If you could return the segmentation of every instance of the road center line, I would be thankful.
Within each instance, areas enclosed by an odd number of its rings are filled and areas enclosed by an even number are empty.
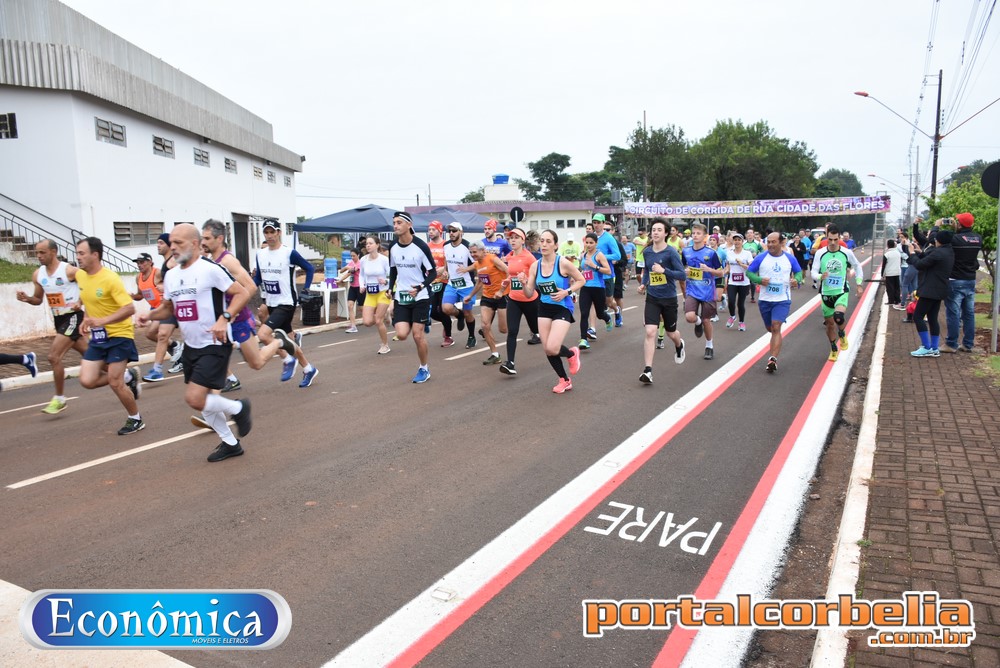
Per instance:
[[[478,348],[468,352],[446,358],[445,361],[451,361],[475,355],[479,355],[488,351],[488,348],[484,349],[482,348]],[[506,341],[498,342],[496,344],[497,348],[506,346]],[[520,343],[523,339],[518,338],[516,341]]]
[[[339,345],[346,343],[352,343],[358,339],[351,339],[328,344],[317,346],[317,348],[322,348],[334,346]]]

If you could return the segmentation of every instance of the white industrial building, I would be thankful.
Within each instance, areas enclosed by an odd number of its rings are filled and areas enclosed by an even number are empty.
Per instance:
[[[0,243],[18,237],[30,244],[40,236],[56,237],[70,253],[75,237],[94,235],[122,255],[110,254],[109,265],[154,250],[157,236],[179,222],[201,223],[211,217],[229,224],[232,250],[247,267],[262,242],[261,220],[272,217],[290,225],[295,221],[295,177],[305,157],[274,143],[271,124],[246,109],[55,0],[0,0]]]

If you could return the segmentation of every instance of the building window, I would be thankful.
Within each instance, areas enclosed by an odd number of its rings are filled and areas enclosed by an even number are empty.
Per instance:
[[[210,159],[209,152],[198,148],[194,148],[194,164],[202,166],[209,167],[210,165]]]
[[[12,113],[7,113],[5,114],[0,114],[0,139],[8,139],[17,138],[16,114]]]
[[[273,171],[268,170],[267,175],[267,181],[270,183],[276,183],[276,173]]]
[[[115,245],[119,247],[126,246],[141,246],[154,245],[159,237],[164,231],[164,222],[114,222]]]
[[[291,187],[292,185],[292,180],[291,176],[284,176],[284,183],[285,187]]]
[[[259,180],[263,180],[263,172],[262,167],[254,166],[253,168],[254,178]]]
[[[174,142],[170,140],[161,137],[153,136],[153,146],[154,154],[165,157],[174,158]]]
[[[564,229],[565,227],[565,220],[560,219],[556,219],[556,228],[559,229]]]
[[[229,158],[225,158],[225,171],[230,173],[237,174],[237,160]]]
[[[95,117],[96,135],[97,140],[106,142],[122,146],[126,146],[126,135],[125,126]]]
[[[535,230],[536,232],[539,228],[539,222],[535,220],[531,220],[533,221],[530,221],[530,230]]]

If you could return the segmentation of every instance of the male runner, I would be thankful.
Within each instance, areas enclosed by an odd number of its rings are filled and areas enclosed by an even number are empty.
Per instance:
[[[484,223],[484,233],[485,237],[482,241],[485,252],[501,259],[512,252],[511,246],[503,236],[497,235],[497,221],[490,219]],[[507,301],[505,288],[505,292],[497,297],[495,307],[499,332],[503,334],[507,334],[507,319],[506,315]],[[479,331],[480,336],[485,338],[482,326]]]
[[[501,360],[492,331],[492,324],[495,314],[506,319],[506,309],[503,309],[503,316],[498,315],[501,311],[500,304],[505,302],[504,290],[509,282],[509,273],[507,265],[496,255],[486,252],[482,242],[476,241],[469,245],[478,279],[471,293],[464,301],[473,301],[482,292],[481,305],[481,332],[491,352],[489,356],[483,363],[485,365],[500,364]]]
[[[177,328],[178,322],[172,316],[160,322],[158,328],[158,336],[165,336],[168,340],[167,352],[170,356],[171,367],[167,371],[172,374],[183,372],[183,364],[180,360],[184,345],[182,341],[170,341],[170,337]],[[163,280],[169,270],[177,264],[171,253],[170,242],[170,234],[165,232],[159,235],[157,242],[157,252],[163,259],[157,277],[157,285],[162,292]],[[161,358],[157,355],[154,359],[158,360],[162,363],[165,358]]]
[[[420,364],[412,383],[425,383],[430,377],[428,362],[428,349],[423,326],[429,317],[430,298],[428,289],[437,276],[437,272],[431,251],[425,242],[414,236],[411,215],[405,212],[396,212],[392,220],[396,238],[389,250],[390,269],[389,292],[394,295],[393,322],[396,335],[402,342],[412,333]],[[448,230],[460,224],[451,223]]]
[[[153,264],[152,257],[147,253],[142,253],[134,260],[140,270],[136,278],[137,292],[131,295],[134,301],[146,300],[151,310],[158,307],[162,298],[162,285],[158,271]],[[160,382],[164,380],[163,369],[163,361],[167,354],[168,344],[170,343],[169,330],[165,327],[161,334],[159,321],[151,321],[145,331],[145,336],[150,340],[156,342],[153,367],[142,379],[146,382]]]
[[[126,368],[129,362],[138,361],[138,352],[135,345],[132,317],[135,311],[134,303],[118,274],[102,265],[103,244],[99,238],[87,237],[76,244],[76,256],[79,269],[76,274],[81,300],[86,314],[80,326],[81,333],[90,337],[90,341],[81,363],[79,381],[87,390],[109,385],[126,411],[128,417],[123,427],[118,430],[118,435],[126,435],[138,432],[145,427],[138,409],[137,400],[140,394],[140,367]]]
[[[781,233],[771,232],[767,238],[767,252],[756,256],[747,269],[747,275],[752,283],[761,285],[759,308],[766,329],[771,333],[770,346],[770,354],[766,367],[767,373],[773,373],[777,370],[778,356],[781,350],[782,342],[781,328],[788,317],[791,305],[791,284],[793,276],[797,286],[802,284],[802,269],[795,257],[791,253],[783,252],[781,246]]]
[[[441,347],[449,347],[455,345],[452,336],[452,318],[442,310],[445,287],[448,283],[441,277],[447,273],[444,247],[445,243],[443,236],[443,226],[440,221],[434,220],[429,224],[427,233],[428,241],[428,246],[431,250],[436,267],[437,276],[431,286],[431,318],[442,323],[444,335]]]
[[[472,311],[476,300],[464,301],[470,295],[474,286],[475,277],[469,274],[473,262],[468,242],[463,240],[464,230],[460,222],[453,222],[448,225],[449,242],[444,248],[446,267],[443,277],[448,283],[444,290],[442,310],[448,317],[455,316],[458,320],[457,327],[460,332],[467,326],[469,331],[466,348],[470,349],[476,346],[475,327],[475,317]],[[457,304],[462,304],[460,311]]]
[[[666,243],[666,221],[657,217],[650,225],[652,244],[647,246],[644,253],[646,267],[637,290],[638,294],[646,296],[644,313],[645,335],[643,349],[645,367],[640,377],[640,381],[645,384],[652,384],[652,365],[654,353],[654,341],[662,318],[665,332],[675,345],[675,363],[682,364],[686,357],[685,344],[677,329],[677,295],[676,282],[687,276],[677,251]]]
[[[58,260],[58,248],[54,241],[46,239],[36,243],[35,252],[40,265],[32,275],[34,290],[31,296],[22,291],[17,291],[16,297],[19,301],[34,305],[47,304],[53,316],[56,334],[50,347],[48,359],[52,369],[55,395],[41,411],[52,416],[67,408],[65,393],[65,368],[62,359],[71,347],[82,355],[87,351],[87,340],[81,337],[80,325],[84,316],[83,309],[79,296],[79,286],[76,280],[77,268]]]
[[[831,350],[827,361],[835,362],[838,358],[839,351],[848,349],[848,340],[845,333],[846,311],[849,299],[848,270],[853,268],[855,275],[857,297],[862,295],[863,275],[863,268],[853,252],[840,244],[840,232],[837,225],[831,224],[827,226],[826,245],[819,250],[814,257],[812,275],[814,281],[819,281],[823,315]],[[838,338],[840,346],[838,351]]]
[[[704,360],[712,360],[714,356],[713,332],[714,326],[711,318],[717,315],[715,278],[723,275],[725,271],[717,253],[706,245],[707,229],[703,223],[693,223],[692,228],[692,243],[683,249],[681,256],[686,267],[686,293],[684,307],[686,321],[695,325],[695,336],[699,338],[704,334],[706,341]]]

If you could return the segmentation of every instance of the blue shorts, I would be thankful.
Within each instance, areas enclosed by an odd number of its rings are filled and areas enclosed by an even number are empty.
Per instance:
[[[472,293],[474,287],[472,286],[462,289],[458,289],[449,284],[445,287],[442,302],[445,304],[456,304],[461,302]],[[476,299],[472,298],[469,303],[463,306],[463,310],[472,310],[476,303]]]
[[[83,356],[83,360],[104,362],[109,364],[124,361],[133,362],[138,361],[138,354],[134,339],[122,337],[113,337],[101,342],[91,341]]]
[[[782,323],[786,322],[790,312],[791,300],[776,302],[759,300],[759,309],[766,329],[770,330],[773,322],[778,322]]]
[[[256,334],[252,320],[244,320],[240,321],[232,322],[230,326],[230,331],[229,335],[232,342],[237,344],[241,344],[247,341]]]

